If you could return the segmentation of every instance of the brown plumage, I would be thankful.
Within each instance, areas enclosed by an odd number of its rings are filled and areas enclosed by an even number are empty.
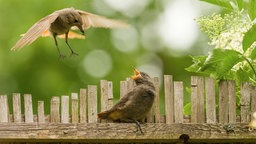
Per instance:
[[[97,15],[80,10],[77,10],[73,8],[66,8],[56,11],[49,15],[41,19],[37,22],[24,34],[23,34],[21,39],[13,46],[11,50],[16,50],[21,48],[32,43],[40,36],[47,36],[52,35],[59,53],[60,58],[64,58],[64,55],[61,54],[58,45],[56,38],[56,36],[65,37],[65,41],[71,51],[71,55],[72,54],[78,55],[71,48],[69,44],[68,43],[68,38],[84,38],[84,33],[84,29],[87,29],[91,27],[114,28],[116,27],[118,28],[122,28],[127,26],[127,24],[123,23],[123,22],[111,19],[106,18],[102,16]],[[76,29],[78,28],[82,33],[83,35],[77,34],[73,32],[69,32],[71,28],[72,28]]]
[[[135,122],[141,133],[143,133],[140,126],[138,121],[142,120],[147,115],[151,108],[153,104],[155,95],[155,88],[151,78],[150,79],[149,75],[143,72],[140,72],[134,68],[135,76],[132,76],[132,79],[136,82],[136,86],[123,97],[110,109],[106,111],[99,113],[98,116],[101,119],[108,119],[116,121],[127,122]]]

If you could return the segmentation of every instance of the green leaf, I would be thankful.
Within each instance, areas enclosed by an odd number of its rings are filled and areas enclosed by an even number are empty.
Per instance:
[[[231,9],[232,11],[233,8],[231,4],[230,5],[230,0],[200,0],[202,1],[210,3],[224,8]]]
[[[237,5],[240,11],[244,8],[244,0],[236,0]]]
[[[250,0],[249,3],[249,15],[252,21],[255,19],[256,15],[256,1],[254,0]]]
[[[256,24],[254,24],[245,34],[243,38],[242,45],[244,52],[256,41]]]
[[[253,60],[256,58],[256,48],[254,47],[249,57]]]
[[[201,71],[204,71],[211,68],[216,70],[211,70],[213,73],[216,72],[216,77],[220,79],[221,78],[230,72],[230,71],[234,66],[235,65],[243,60],[242,55],[238,52],[234,50],[222,49],[214,49],[212,54],[210,54],[204,64],[201,68]]]

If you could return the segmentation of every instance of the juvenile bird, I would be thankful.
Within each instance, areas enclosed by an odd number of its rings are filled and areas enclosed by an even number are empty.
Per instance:
[[[84,38],[84,29],[87,29],[91,27],[115,28],[122,28],[127,26],[128,25],[123,22],[106,18],[102,16],[96,15],[85,11],[79,10],[77,10],[73,8],[66,8],[56,11],[49,15],[41,19],[37,22],[24,34],[23,34],[21,39],[13,46],[11,50],[16,50],[21,48],[32,43],[40,36],[48,36],[52,35],[54,39],[59,55],[60,58],[64,58],[65,56],[61,54],[56,38],[58,35],[62,38],[66,37],[65,38],[65,41],[71,51],[71,55],[79,55],[73,51],[68,42],[68,38]],[[83,35],[78,34],[70,31],[73,27],[80,30]]]
[[[153,83],[152,80],[149,75],[143,72],[140,72],[134,68],[134,71],[135,75],[131,77],[134,81],[135,81],[136,85],[133,89],[126,94],[110,109],[109,110],[98,113],[98,118],[101,119],[107,119],[115,121],[128,122],[135,122],[137,127],[138,132],[138,128],[143,135],[143,132],[140,126],[139,121],[146,117],[146,116],[150,110],[153,104],[155,96],[155,88]]]

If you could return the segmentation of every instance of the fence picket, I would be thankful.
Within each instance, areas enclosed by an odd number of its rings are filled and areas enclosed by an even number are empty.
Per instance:
[[[165,107],[166,123],[169,124],[170,124],[174,122],[174,101],[173,90],[174,92],[173,83],[173,76],[171,75],[164,75],[164,85],[165,101]]]
[[[38,123],[45,123],[45,119],[44,108],[44,101],[38,101]]]
[[[61,96],[61,123],[69,123],[69,96]]]
[[[229,104],[228,108],[229,114],[228,113],[229,117],[229,123],[236,123],[236,86],[235,81],[233,81],[229,80],[228,83],[228,106]]]
[[[228,84],[226,80],[222,80],[220,81],[219,82],[219,123],[228,123],[228,116],[229,118],[228,113],[229,113],[228,108]]]
[[[254,86],[252,87],[251,96],[251,114],[255,112],[256,112],[256,86]]]
[[[86,95],[87,90],[83,88],[84,89],[80,89],[80,123],[87,123],[87,102],[86,104],[87,100],[87,93]]]
[[[175,81],[174,84],[174,122],[177,123],[183,123],[184,118],[183,117],[183,82],[177,81]]]
[[[54,98],[53,96],[51,100],[50,113],[50,122],[55,123],[59,123],[60,121],[60,98],[56,96],[54,96]]]
[[[15,123],[19,123],[22,122],[21,109],[21,100],[20,93],[13,93],[13,119]]]
[[[191,79],[191,122],[194,123],[204,123],[205,119],[204,106],[204,78],[199,76],[192,76]]]
[[[25,123],[30,123],[34,122],[33,118],[33,114],[32,99],[32,95],[30,94],[24,94],[24,105],[25,109],[24,107],[25,115]]]
[[[206,122],[209,123],[216,123],[216,108],[215,91],[215,83],[213,78],[206,78],[205,81],[205,86],[206,90],[205,88],[206,96]]]
[[[155,89],[156,93],[156,95],[154,103],[154,107],[155,119],[155,123],[159,123],[161,122],[160,107],[160,100],[159,89],[160,85],[159,83],[159,79],[158,77],[154,77],[153,80],[156,91]]]
[[[5,123],[9,122],[9,111],[8,102],[7,95],[0,95],[0,122],[4,122]]]
[[[88,123],[96,123],[97,121],[97,86],[93,85],[88,85]]]
[[[74,123],[78,123],[79,122],[78,107],[78,93],[72,93],[71,96],[72,101],[71,99],[72,103],[72,117],[71,115],[72,119],[71,122]]]
[[[251,121],[250,120],[250,88],[251,88],[249,83],[247,82],[243,83],[242,82],[241,89],[241,99],[240,103],[241,107],[241,121],[242,123],[247,122]]]

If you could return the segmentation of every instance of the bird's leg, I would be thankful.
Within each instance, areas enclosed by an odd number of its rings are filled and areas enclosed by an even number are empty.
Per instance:
[[[65,55],[62,55],[58,46],[58,44],[56,38],[56,34],[53,35],[56,47],[58,51],[59,57],[59,59],[64,59],[65,57]]]
[[[144,134],[141,128],[140,123],[136,120],[134,118],[134,122],[135,122],[137,127],[137,131],[140,130],[141,134]]]
[[[71,51],[71,56],[74,55],[78,55],[78,54],[74,52],[68,43],[68,33],[69,32],[65,33],[65,41]]]

